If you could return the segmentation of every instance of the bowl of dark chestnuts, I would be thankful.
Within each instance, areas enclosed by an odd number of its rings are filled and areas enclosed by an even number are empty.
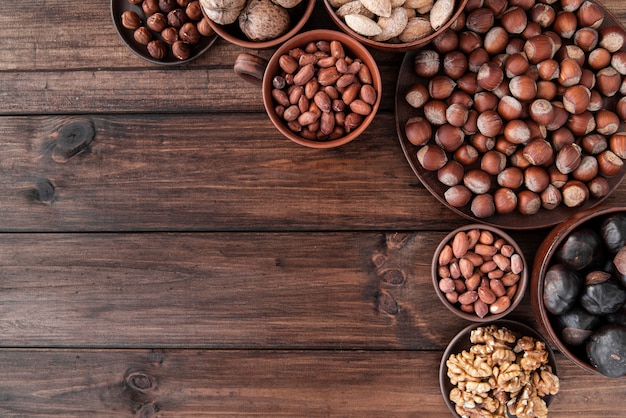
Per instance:
[[[434,288],[440,300],[451,312],[464,319],[475,322],[486,322],[501,319],[515,309],[523,298],[528,281],[529,273],[524,256],[519,246],[512,237],[500,229],[492,226],[479,224],[469,224],[456,229],[448,234],[439,244],[432,259],[431,272]]]
[[[538,248],[533,267],[530,290],[533,311],[541,328],[557,349],[577,365],[589,372],[619,379],[626,374],[626,207],[602,206],[597,208],[584,211],[570,218],[553,229]]]

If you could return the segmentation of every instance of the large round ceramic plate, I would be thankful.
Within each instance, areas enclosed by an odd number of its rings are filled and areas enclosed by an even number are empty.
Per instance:
[[[507,320],[499,320],[490,323],[478,324],[473,324],[469,325],[460,331],[451,341],[444,352],[440,365],[439,374],[440,387],[442,395],[446,404],[452,413],[454,417],[459,417],[455,410],[454,405],[449,396],[450,392],[454,387],[447,374],[448,369],[446,363],[447,359],[453,354],[458,354],[465,350],[469,351],[471,346],[474,345],[470,340],[470,335],[473,330],[479,327],[487,327],[494,325],[500,328],[506,328],[515,334],[518,339],[524,336],[528,336],[545,343],[546,349],[548,353],[548,364],[551,368],[552,373],[558,377],[555,355],[547,342],[538,332],[523,324],[515,321]],[[555,395],[548,395],[542,398],[548,408],[554,399]]]
[[[200,56],[210,48],[218,37],[218,35],[214,34],[210,36],[201,36],[199,42],[191,46],[191,53],[188,59],[182,60],[175,57],[169,48],[166,56],[160,60],[153,58],[148,52],[146,46],[136,42],[133,35],[134,31],[123,27],[121,23],[121,17],[124,12],[128,10],[134,10],[145,24],[146,17],[142,10],[141,5],[133,5],[127,0],[111,0],[111,14],[114,25],[119,35],[133,53],[146,60],[153,63],[165,65],[176,65],[188,62]],[[160,39],[160,36],[154,32],[152,32],[154,39]]]
[[[503,228],[516,230],[541,228],[553,226],[579,212],[598,205],[616,189],[626,173],[626,163],[618,175],[607,179],[609,186],[609,193],[601,198],[589,198],[582,206],[571,208],[566,206],[562,203],[556,208],[551,210],[541,209],[534,215],[524,215],[516,210],[511,213],[503,215],[496,214],[486,218],[480,218],[474,215],[470,209],[470,204],[459,208],[449,205],[444,196],[448,187],[439,182],[436,172],[425,170],[419,163],[416,155],[418,147],[410,143],[405,135],[404,126],[409,119],[415,116],[423,116],[423,110],[411,107],[405,100],[406,93],[412,85],[419,83],[427,85],[429,80],[420,78],[414,71],[414,59],[419,51],[409,51],[405,55],[399,72],[395,94],[396,128],[403,151],[412,169],[426,189],[448,208],[460,215],[475,222],[479,222]],[[623,26],[612,14],[605,10],[605,19],[600,29],[609,26]],[[606,102],[605,108],[613,109],[620,96],[620,92]],[[434,143],[434,138],[431,138],[430,143]],[[436,130],[433,126],[433,137]],[[622,50],[626,50],[625,46]]]

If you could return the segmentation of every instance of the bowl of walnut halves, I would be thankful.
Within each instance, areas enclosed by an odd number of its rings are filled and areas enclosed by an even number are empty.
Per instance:
[[[554,353],[540,334],[531,328],[519,322],[507,320],[502,320],[484,324],[473,324],[463,329],[453,338],[443,354],[439,374],[440,385],[444,401],[454,416],[463,417],[511,417],[524,418],[548,416],[548,408],[560,388]]]

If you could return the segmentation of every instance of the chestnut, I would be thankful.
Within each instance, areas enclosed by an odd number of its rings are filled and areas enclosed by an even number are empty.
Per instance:
[[[561,337],[566,344],[574,346],[579,346],[585,343],[599,325],[601,321],[598,316],[590,313],[577,304],[565,313],[556,317],[556,323],[560,329]]]
[[[561,264],[554,264],[548,270],[545,275],[542,299],[547,310],[554,315],[560,315],[566,312],[573,307],[576,302],[582,286],[582,278],[574,271]]]
[[[609,377],[617,378],[626,375],[626,328],[618,325],[606,325],[591,336],[586,348],[588,356],[592,365],[603,374]]]
[[[602,259],[602,252],[603,250],[602,241],[595,231],[588,227],[581,227],[572,232],[563,242],[559,247],[555,253],[555,259],[559,262],[571,269],[576,270],[581,270],[599,264]]]
[[[616,254],[620,249],[626,245],[626,214],[617,213],[619,214],[608,215],[603,221],[600,227],[600,233],[603,241],[606,247],[612,254]]]
[[[590,313],[596,315],[604,315],[616,312],[623,306],[626,299],[626,289],[613,281],[609,280],[604,282],[595,284],[591,284],[584,286],[583,290],[580,297],[580,303],[585,310]]]

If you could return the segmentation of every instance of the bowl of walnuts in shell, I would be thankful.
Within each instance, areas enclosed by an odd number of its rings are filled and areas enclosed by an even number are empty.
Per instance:
[[[217,36],[202,13],[199,0],[111,0],[111,12],[114,25],[119,35],[133,53],[146,60],[154,63],[168,65],[175,65],[188,62],[198,57],[208,50],[216,40]]]
[[[333,22],[343,31],[366,45],[383,51],[400,53],[419,48],[428,44],[440,34],[449,28],[456,30],[463,26],[463,11],[469,0],[408,0],[401,2],[390,0],[324,0],[324,5]]]
[[[279,45],[291,38],[299,32],[308,20],[312,13],[315,5],[315,0],[200,0],[201,8],[213,30],[226,41],[245,48],[256,49],[268,49]]]
[[[447,30],[432,41],[428,47],[407,53],[401,66],[396,93],[396,127],[405,156],[420,181],[439,201],[458,214],[472,220],[510,229],[529,229],[553,226],[581,211],[598,205],[616,189],[626,173],[626,82],[626,32],[620,22],[604,7],[590,0],[545,2],[514,0],[508,1],[469,2],[463,12],[465,24],[460,31]]]

